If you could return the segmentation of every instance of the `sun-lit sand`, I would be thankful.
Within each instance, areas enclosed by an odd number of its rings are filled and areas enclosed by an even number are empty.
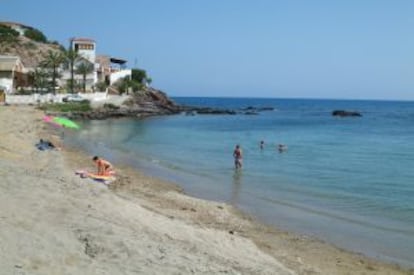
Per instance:
[[[34,146],[40,138],[57,140],[50,126],[42,121],[43,113],[31,107],[0,106],[0,274],[410,274],[395,266],[368,259],[363,256],[343,251],[323,242],[281,231],[261,224],[225,204],[201,200],[187,196],[176,186],[145,175],[128,167],[117,167],[117,180],[108,186],[87,178],[81,178],[73,173],[77,168],[94,167],[90,156],[63,146],[62,150],[40,151]]]

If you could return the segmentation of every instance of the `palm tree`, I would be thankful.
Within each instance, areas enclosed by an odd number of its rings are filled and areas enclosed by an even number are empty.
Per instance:
[[[83,62],[82,62],[77,66],[76,73],[82,75],[83,79],[83,92],[86,92],[86,76],[94,71],[94,66],[92,63],[85,61]]]
[[[74,91],[74,79],[75,67],[75,63],[79,60],[80,56],[77,52],[70,48],[70,49],[65,52],[65,65],[68,69],[69,68],[71,76],[69,83],[70,92],[73,93]]]
[[[40,65],[45,68],[52,70],[52,75],[51,73],[52,79],[52,89],[54,95],[56,93],[55,89],[56,85],[56,78],[59,77],[58,70],[59,66],[64,62],[64,55],[60,52],[56,52],[49,50],[45,58],[46,59],[42,61]]]
[[[45,87],[46,89],[47,83],[48,73],[42,69],[40,68],[36,68],[30,75],[32,79],[33,83],[33,87],[34,86],[36,91],[43,90]]]

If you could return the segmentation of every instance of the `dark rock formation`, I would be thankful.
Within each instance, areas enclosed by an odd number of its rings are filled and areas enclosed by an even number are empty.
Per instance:
[[[230,115],[235,115],[237,112],[233,110],[228,109],[224,109],[207,107],[186,106],[185,106],[181,106],[181,111],[186,113],[186,115],[205,114],[219,115],[223,114]]]
[[[187,115],[203,114],[224,115],[233,115],[238,114],[253,115],[257,115],[262,111],[272,111],[275,109],[272,107],[256,107],[250,106],[248,107],[235,110],[229,109],[216,108],[208,107],[185,106],[184,106],[181,106],[183,112]]]
[[[332,116],[347,117],[351,116],[352,117],[361,117],[362,115],[361,113],[354,111],[339,110],[335,110],[332,112]]]
[[[160,112],[162,114],[168,114],[179,113],[182,108],[173,101],[162,91],[151,88],[146,88],[145,90],[134,93],[130,99],[124,103],[129,109],[138,110],[145,112],[154,113]]]
[[[204,107],[200,108],[196,108],[195,110],[197,114],[215,114],[217,115],[222,114],[233,115],[237,113],[233,110],[225,109],[213,108],[207,107]]]
[[[276,109],[273,107],[259,107],[249,106],[245,108],[240,109],[242,110],[240,111],[255,112],[268,111],[272,111]]]

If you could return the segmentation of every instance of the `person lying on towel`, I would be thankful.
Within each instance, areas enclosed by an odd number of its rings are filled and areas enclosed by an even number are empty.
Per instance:
[[[59,148],[57,147],[51,142],[47,140],[40,139],[39,143],[38,143],[34,146],[38,147],[36,148],[42,151],[47,150],[51,150],[55,149],[58,150]]]

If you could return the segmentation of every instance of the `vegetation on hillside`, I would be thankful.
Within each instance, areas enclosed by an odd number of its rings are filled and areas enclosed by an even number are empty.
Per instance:
[[[47,37],[40,31],[36,29],[28,29],[24,32],[24,36],[25,36],[28,38],[37,42],[46,43],[48,42]]]
[[[27,28],[24,34],[22,35],[16,30],[4,23],[0,22],[0,54],[5,55],[19,56],[25,67],[32,68],[37,68],[48,51],[61,52],[63,47],[57,42],[49,42],[44,34],[40,31],[36,29]]]
[[[8,46],[12,45],[18,41],[19,33],[11,28],[7,26],[4,25],[0,25],[0,49],[1,51],[5,51]]]

